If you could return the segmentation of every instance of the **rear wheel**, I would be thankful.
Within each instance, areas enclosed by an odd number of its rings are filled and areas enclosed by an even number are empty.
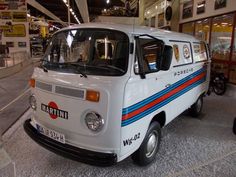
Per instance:
[[[132,158],[135,163],[141,166],[145,166],[149,164],[154,160],[157,153],[159,149],[161,140],[161,128],[159,123],[157,122],[152,122],[141,145],[137,151],[132,154]]]
[[[190,111],[191,116],[193,117],[197,117],[201,114],[203,105],[203,98],[204,97],[200,96],[195,103],[191,106]]]

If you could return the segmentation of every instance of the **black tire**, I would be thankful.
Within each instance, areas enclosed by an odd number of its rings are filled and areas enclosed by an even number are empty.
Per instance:
[[[224,80],[220,79],[220,80],[215,81],[213,88],[214,92],[218,95],[223,95],[225,93],[226,89],[226,84]]]
[[[236,117],[234,120],[233,128],[233,132],[236,136]]]
[[[152,122],[149,128],[141,145],[137,151],[132,154],[132,158],[134,162],[140,166],[145,166],[149,164],[155,159],[156,155],[159,150],[161,139],[161,128],[159,123],[157,122]],[[155,141],[154,146],[155,147],[151,147],[154,145],[152,144],[153,140]],[[149,143],[149,151],[151,152],[148,152],[148,141]],[[156,142],[155,140],[156,137]]]
[[[190,115],[193,117],[199,117],[199,116],[202,112],[203,102],[203,98],[204,97],[200,96],[195,103],[191,106],[190,111]]]

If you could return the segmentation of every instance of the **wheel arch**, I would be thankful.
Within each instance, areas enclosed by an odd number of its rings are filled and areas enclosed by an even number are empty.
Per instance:
[[[150,123],[151,124],[153,122],[158,122],[159,123],[161,127],[165,126],[166,122],[166,113],[163,111],[161,111],[161,112],[155,115],[152,119]]]

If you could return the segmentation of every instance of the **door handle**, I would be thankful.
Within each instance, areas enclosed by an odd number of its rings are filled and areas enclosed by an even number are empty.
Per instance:
[[[171,86],[171,85],[172,84],[168,84],[164,86],[167,88]]]

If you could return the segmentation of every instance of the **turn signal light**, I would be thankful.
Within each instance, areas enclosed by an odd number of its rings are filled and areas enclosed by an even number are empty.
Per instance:
[[[35,79],[30,79],[29,83],[30,85],[30,87],[35,88]]]
[[[86,95],[86,100],[94,102],[99,102],[100,94],[99,92],[92,90],[87,90]]]

